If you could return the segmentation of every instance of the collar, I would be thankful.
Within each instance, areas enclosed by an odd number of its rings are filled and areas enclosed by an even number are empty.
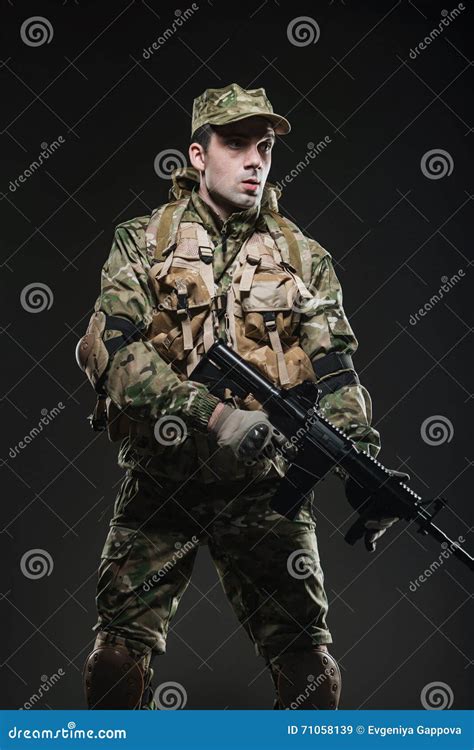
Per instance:
[[[260,210],[260,206],[232,213],[224,222],[210,205],[205,202],[198,192],[198,187],[193,187],[186,210],[182,221],[197,221],[203,225],[210,236],[213,242],[220,242],[222,235],[233,240],[243,241],[254,231],[267,231],[265,222]]]

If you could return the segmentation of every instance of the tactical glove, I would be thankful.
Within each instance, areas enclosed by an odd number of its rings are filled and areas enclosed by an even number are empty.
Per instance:
[[[345,490],[347,499],[353,508],[360,513],[360,516],[346,534],[346,539],[349,543],[353,543],[363,536],[366,548],[370,553],[375,551],[377,542],[387,529],[391,527],[399,518],[395,516],[387,516],[387,511],[377,511],[377,505],[367,493],[368,492],[349,476],[346,480]],[[391,476],[401,481],[407,482],[411,479],[409,474],[395,470],[389,470]]]
[[[255,461],[264,457],[272,458],[277,451],[290,455],[292,446],[280,432],[274,428],[263,410],[244,410],[235,408],[227,404],[221,403],[216,406],[208,422],[208,428],[215,436],[220,447],[228,446],[240,460]],[[284,451],[287,445],[288,452]]]

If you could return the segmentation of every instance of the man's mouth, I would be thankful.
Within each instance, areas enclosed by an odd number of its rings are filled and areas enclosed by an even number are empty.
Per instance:
[[[259,180],[253,178],[249,178],[248,180],[241,181],[245,189],[251,191],[251,192],[255,192],[257,191],[260,184]]]

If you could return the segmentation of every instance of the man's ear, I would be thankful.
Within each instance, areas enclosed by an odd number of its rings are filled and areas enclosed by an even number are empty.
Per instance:
[[[192,143],[189,147],[189,159],[193,167],[200,172],[204,171],[205,167],[205,153],[203,147],[198,143]]]

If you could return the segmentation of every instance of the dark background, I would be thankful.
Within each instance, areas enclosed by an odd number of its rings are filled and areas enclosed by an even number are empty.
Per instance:
[[[472,451],[470,386],[472,379],[470,260],[472,241],[472,164],[470,155],[473,84],[467,30],[473,11],[471,5],[413,60],[408,54],[441,20],[442,2],[414,2],[230,3],[202,0],[198,9],[149,60],[142,53],[172,24],[177,6],[154,2],[20,2],[13,0],[2,5],[2,254],[3,300],[1,448],[3,487],[1,548],[4,555],[1,604],[3,708],[20,708],[60,668],[65,674],[35,707],[84,708],[80,673],[93,641],[95,575],[121,473],[115,462],[117,445],[90,431],[87,420],[95,394],[74,360],[74,348],[86,325],[99,288],[99,271],[109,252],[115,224],[149,211],[166,200],[170,182],[156,176],[155,155],[169,148],[187,152],[192,101],[202,90],[235,81],[246,87],[264,86],[276,111],[289,117],[294,129],[276,144],[271,179],[282,180],[306,154],[309,144],[331,137],[328,147],[285,188],[281,209],[332,253],[344,291],[344,306],[361,345],[355,360],[362,381],[373,397],[375,424],[383,436],[382,462],[412,473],[412,487],[427,497],[445,493],[451,503],[438,520],[453,537],[463,535],[472,551]],[[419,708],[421,690],[432,681],[445,683],[454,696],[453,708],[468,708],[472,631],[468,627],[470,578],[467,569],[452,558],[414,592],[409,585],[440,555],[437,544],[399,523],[373,556],[343,541],[350,509],[336,479],[325,481],[317,495],[318,536],[329,598],[333,651],[343,668],[343,708]],[[224,597],[206,548],[202,550],[169,636],[167,656],[155,660],[156,682],[178,681],[187,692],[187,708],[271,708],[273,696],[271,681]],[[31,47],[20,39],[21,23],[35,14],[47,18],[55,32],[49,43]],[[296,47],[287,37],[288,23],[300,16],[311,16],[321,28],[318,42]],[[36,548],[48,552],[54,564],[49,574],[33,580],[21,572],[21,556]],[[452,174],[436,179],[422,173],[421,158],[432,149],[444,150],[453,164]],[[50,308],[30,313],[21,302],[22,290],[37,282],[49,287]],[[61,136],[65,143],[15,191],[10,186],[47,144]],[[439,289],[443,275],[451,278],[461,268],[465,274],[415,326],[409,320]],[[430,446],[422,437],[421,425],[430,418],[449,420],[451,438]],[[11,450],[59,401],[65,406],[35,440],[12,458]]]

